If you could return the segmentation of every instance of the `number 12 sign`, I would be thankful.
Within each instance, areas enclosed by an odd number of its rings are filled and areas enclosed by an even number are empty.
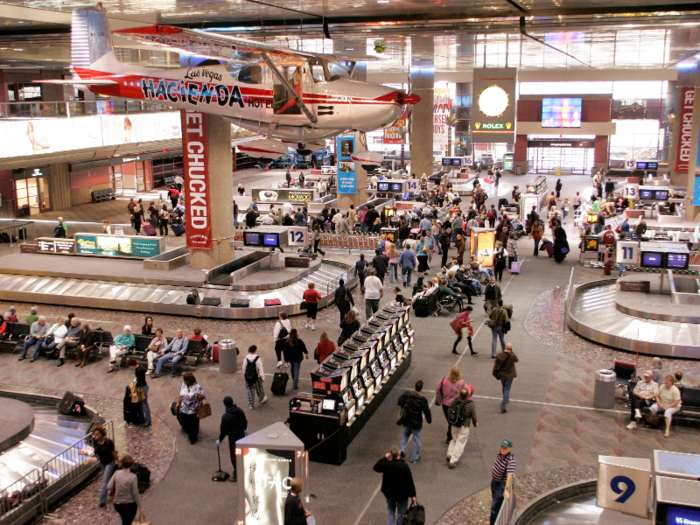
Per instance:
[[[288,230],[288,246],[300,246],[305,247],[308,242],[308,229],[305,227],[290,227]]]
[[[635,241],[618,241],[616,251],[616,263],[634,264],[638,264],[639,247],[639,243]]]

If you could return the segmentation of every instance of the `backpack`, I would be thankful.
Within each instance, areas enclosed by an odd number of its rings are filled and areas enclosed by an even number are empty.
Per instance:
[[[246,359],[247,363],[246,362],[246,367],[244,373],[244,377],[247,384],[252,385],[258,381],[259,377],[257,369],[256,363],[260,356],[255,356],[254,360],[251,361]]]
[[[493,208],[489,210],[487,216],[490,220],[492,218],[495,219],[496,217],[496,213],[494,209]]]
[[[448,415],[448,423],[453,426],[459,428],[463,426],[465,422],[466,418],[462,413],[463,409],[466,405],[468,401],[463,401],[455,404],[451,404],[449,408]]]
[[[289,334],[289,333],[285,326],[280,323],[281,324],[281,328],[278,334],[278,340],[281,340],[286,338]]]

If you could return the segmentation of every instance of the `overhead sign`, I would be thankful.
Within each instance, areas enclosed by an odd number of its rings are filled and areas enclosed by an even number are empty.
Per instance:
[[[145,259],[158,255],[163,251],[165,246],[163,237],[122,236],[102,234],[75,234],[76,254],[81,255],[108,257]]]
[[[434,109],[433,114],[434,118],[433,147],[433,151],[445,151],[449,142],[449,117],[452,109],[449,89],[434,89]]]
[[[693,118],[693,108],[695,92],[695,87],[683,87],[676,92],[680,94],[679,102],[678,121],[680,127],[679,140],[679,144],[675,169],[676,173],[687,173],[689,168],[691,149],[691,141]]]
[[[185,186],[185,193],[187,201],[186,227],[187,243],[187,248],[191,249],[212,250],[211,213],[211,206],[208,171],[208,160],[209,152],[206,117],[205,113],[181,110],[181,115],[183,134],[183,157]]]
[[[474,69],[472,117],[473,121],[472,132],[472,141],[476,143],[484,142],[513,144],[515,139],[516,93],[517,70],[513,68],[494,69],[488,68]]]
[[[357,179],[356,164],[351,158],[355,151],[355,139],[353,135],[352,137],[338,137],[337,142],[338,146],[337,150],[338,162],[338,194],[357,194]]]
[[[287,202],[304,204],[315,199],[316,197],[316,190],[312,189],[291,189],[283,188],[267,189],[253,188],[251,191],[252,198],[258,199],[258,202],[264,203]]]
[[[528,142],[528,148],[594,148],[594,141],[572,140],[573,141],[551,140],[532,140]]]
[[[407,128],[407,111],[405,111],[403,115],[392,125],[384,128],[383,144],[400,144],[403,142],[403,138],[400,132],[400,128]]]
[[[644,518],[648,517],[648,507],[651,479],[651,463],[650,459],[604,456],[599,456],[599,465],[596,504],[599,507],[610,509]]]

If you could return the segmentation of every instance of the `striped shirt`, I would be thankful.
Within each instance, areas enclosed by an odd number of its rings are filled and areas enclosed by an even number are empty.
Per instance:
[[[515,474],[516,460],[512,453],[508,453],[504,458],[498,451],[496,460],[492,469],[492,479],[498,483],[505,482],[508,474]]]

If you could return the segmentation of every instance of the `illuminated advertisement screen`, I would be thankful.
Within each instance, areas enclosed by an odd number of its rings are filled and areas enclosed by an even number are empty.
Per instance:
[[[666,267],[674,269],[687,269],[689,262],[688,254],[668,253]]]
[[[264,234],[263,239],[263,246],[270,247],[278,247],[279,245],[279,235],[275,233],[271,233],[273,234]]]
[[[76,245],[76,253],[79,255],[90,255],[106,257],[118,257],[137,258],[144,259],[153,257],[161,253],[161,239],[157,238],[143,237],[123,237],[112,235],[103,235],[77,234],[75,239]]]
[[[288,450],[260,449],[256,448],[237,449],[237,454],[243,453],[243,481],[245,488],[245,523],[258,523],[266,525],[270,524],[284,523],[284,505],[290,486],[291,479],[295,477],[294,466],[294,451]]]
[[[655,252],[644,252],[642,254],[641,267],[663,267],[663,253]]]
[[[542,103],[542,128],[581,128],[582,98],[543,98]]]
[[[264,203],[277,202],[306,203],[315,199],[315,190],[311,189],[296,189],[280,188],[270,189],[252,188],[252,197],[258,199],[258,202]]]

